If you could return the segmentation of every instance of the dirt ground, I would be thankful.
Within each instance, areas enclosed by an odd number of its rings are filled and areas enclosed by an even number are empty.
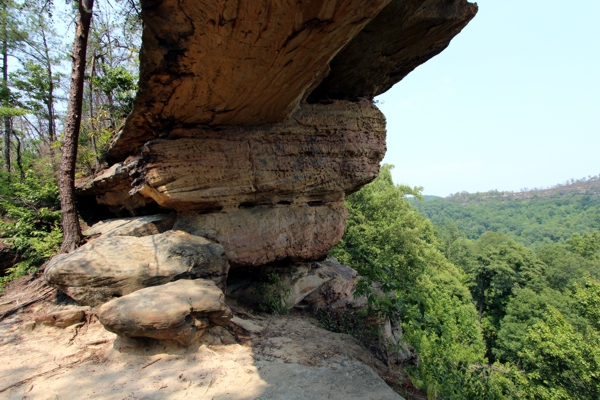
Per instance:
[[[231,304],[236,316],[227,328],[216,327],[207,332],[197,344],[184,348],[174,343],[143,339],[123,339],[105,330],[91,310],[83,322],[66,328],[34,324],[35,316],[58,310],[64,310],[75,306],[58,300],[54,291],[46,287],[41,280],[22,280],[8,287],[0,302],[0,314],[37,298],[44,298],[5,317],[0,323],[0,398],[17,399],[300,399],[403,399],[380,378],[386,376],[387,368],[350,336],[329,332],[318,327],[318,322],[308,314],[294,311],[285,317],[257,314],[236,304]]]

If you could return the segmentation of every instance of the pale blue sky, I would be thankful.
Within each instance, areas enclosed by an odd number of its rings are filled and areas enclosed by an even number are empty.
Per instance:
[[[396,165],[393,175],[395,182],[424,187],[424,194],[445,196],[459,191],[518,190],[523,188],[546,187],[574,178],[600,174],[600,0],[569,2],[554,0],[479,0],[479,13],[444,52],[418,68],[378,100],[388,122],[388,150],[384,162]]]

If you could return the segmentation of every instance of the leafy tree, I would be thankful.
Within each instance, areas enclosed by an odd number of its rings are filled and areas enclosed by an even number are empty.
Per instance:
[[[495,346],[492,350],[496,358],[503,362],[511,362],[518,365],[523,364],[519,354],[524,349],[524,341],[528,331],[536,323],[545,322],[549,307],[553,307],[560,311],[575,326],[583,327],[588,324],[575,312],[575,303],[571,297],[553,289],[545,288],[541,291],[537,292],[528,288],[524,288],[517,291],[515,295],[511,297],[505,308],[505,315],[501,321]]]
[[[393,318],[400,316],[405,340],[415,347],[422,361],[419,367],[412,370],[413,382],[420,387],[450,398],[459,392],[475,398],[488,390],[484,370],[478,367],[485,363],[483,342],[469,290],[462,282],[467,279],[455,266],[449,263],[438,249],[433,225],[411,206],[405,196],[419,196],[419,189],[393,185],[391,174],[391,165],[384,165],[375,181],[348,197],[346,203],[349,213],[345,234],[340,243],[332,252],[340,261],[357,269],[363,277],[357,288],[357,295],[366,295],[372,311]],[[375,282],[379,285],[381,293],[372,289]]]
[[[600,250],[600,231],[595,231],[591,233],[583,233],[581,236],[577,233],[573,234],[566,242],[568,250],[574,253],[579,255],[584,258],[594,260],[599,258],[598,253]]]
[[[600,279],[600,260],[596,257],[584,257],[579,253],[570,251],[568,246],[560,243],[543,246],[536,251],[537,255],[539,259],[547,265],[545,276],[549,286],[553,289],[563,291],[569,288],[571,284],[577,282],[582,283],[585,275],[587,274],[596,279]]]
[[[523,350],[519,352],[530,386],[529,391],[532,397],[538,399],[572,399],[576,398],[595,399],[600,397],[600,340],[597,330],[584,335],[576,330],[556,308],[549,306],[545,321],[536,323],[529,329],[524,341]]]
[[[11,244],[14,250],[19,253],[21,261],[9,269],[7,276],[0,278],[0,288],[7,281],[35,271],[44,262],[58,251],[62,238],[62,231],[60,227],[60,211],[58,211],[58,189],[53,179],[45,179],[29,170],[24,183],[3,184],[0,191],[0,214],[2,218],[0,222],[0,237],[3,242]]]
[[[595,329],[600,331],[600,282],[589,277],[589,275],[585,277],[585,281],[583,285],[575,284],[572,296],[575,301],[575,307],[583,317],[585,317]]]

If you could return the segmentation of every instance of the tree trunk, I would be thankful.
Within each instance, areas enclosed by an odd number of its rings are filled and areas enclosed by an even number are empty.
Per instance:
[[[20,182],[23,183],[25,182],[25,173],[22,162],[21,140],[20,140],[19,136],[15,134],[13,135],[16,140],[16,158],[17,166],[19,170],[20,174]]]
[[[8,42],[6,21],[4,21],[2,46],[3,64],[3,88],[6,90],[3,106],[7,108],[9,107],[8,80]],[[4,116],[4,150],[5,166],[7,173],[7,177],[9,184],[11,181],[11,162],[10,158],[11,136],[11,120],[9,116]],[[5,5],[3,9],[7,9]]]
[[[96,133],[94,121],[93,106],[93,81],[95,73],[95,67],[96,55],[94,54],[91,60],[91,71],[89,83],[90,89],[90,102],[89,106],[90,114],[90,127],[91,133],[90,138],[94,154],[95,166],[95,174],[100,170],[100,164],[99,160],[97,147],[96,142]]]
[[[66,125],[63,140],[62,155],[60,167],[60,187],[63,233],[63,242],[61,248],[62,253],[74,251],[82,241],[82,236],[76,208],[75,189],[74,185],[77,150],[81,121],[83,98],[83,90],[87,45],[92,16],[93,0],[79,0],[78,5],[78,18],[72,56],[72,69]]]
[[[45,29],[41,30],[42,35],[45,57],[46,66],[48,75],[48,96],[46,105],[48,114],[48,138],[49,146],[48,150],[51,158],[51,164],[54,172],[56,172],[57,167],[56,163],[55,150],[53,146],[54,142],[57,140],[56,129],[56,119],[54,105],[55,98],[54,97],[54,91],[53,72],[49,47],[47,42]]]

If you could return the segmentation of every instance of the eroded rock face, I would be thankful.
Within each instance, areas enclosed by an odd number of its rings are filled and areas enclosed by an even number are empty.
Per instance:
[[[233,278],[227,288],[227,296],[245,303],[260,303],[264,300],[260,296],[259,286],[263,284],[262,280],[268,273],[274,273],[278,275],[282,286],[290,289],[285,298],[286,306],[290,308],[297,306],[307,307],[312,311],[328,309],[347,309],[360,308],[366,304],[365,299],[356,299],[353,294],[354,289],[357,283],[358,274],[355,270],[338,262],[332,258],[320,262],[300,263],[293,263],[284,267],[263,267],[249,278]]]
[[[305,104],[289,119],[282,123],[255,127],[213,128],[180,128],[172,130],[166,138],[149,142],[143,147],[142,156],[118,164],[96,178],[80,182],[80,193],[97,196],[98,203],[114,207],[141,208],[154,201],[165,208],[179,210],[217,210],[251,204],[304,203],[315,201],[338,201],[373,180],[378,175],[379,165],[385,154],[385,116],[370,102],[354,103],[346,101],[337,101],[329,105]]]
[[[121,236],[107,236],[92,241],[71,253],[58,255],[51,260],[45,270],[45,279],[49,284],[66,293],[82,305],[96,306],[108,301],[115,297],[123,296],[145,287],[160,285],[180,279],[188,279],[203,278],[212,280],[224,290],[229,267],[223,247],[204,238],[179,231],[169,231],[161,234],[141,237]]]
[[[145,337],[164,340],[173,340],[187,346],[199,338],[208,328],[217,325],[223,326],[228,324],[232,317],[231,309],[225,304],[223,292],[211,281],[200,279],[190,280],[185,279],[154,287],[146,288],[110,301],[102,305],[98,312],[99,319],[106,329],[119,335],[127,337]]]
[[[372,98],[387,91],[417,67],[443,51],[454,37],[464,28],[477,12],[477,5],[463,0],[394,0],[380,13],[333,59],[330,65],[331,71],[328,75],[309,97],[313,101],[324,99],[343,99]]]
[[[79,184],[80,192],[115,211],[128,210],[132,215],[148,213],[155,207],[179,212],[175,228],[203,236],[222,244],[233,266],[258,266],[281,260],[306,261],[323,259],[342,236],[346,215],[343,198],[376,178],[385,150],[385,119],[373,104],[373,97],[386,91],[419,65],[442,51],[476,13],[478,7],[463,0],[336,0],[245,2],[234,0],[219,2],[207,0],[149,0],[141,2],[144,25],[139,91],[132,112],[108,154],[112,166],[104,172]]]
[[[291,205],[259,206],[246,209],[236,209],[216,213],[202,214],[187,212],[180,214],[174,228],[196,235],[205,237],[221,244],[225,250],[227,258],[233,267],[246,266],[258,266],[276,261],[289,260],[303,261],[323,259],[334,245],[338,243],[342,236],[348,211],[342,202],[310,206],[305,204]]]
[[[140,88],[133,112],[124,131],[109,153],[109,158],[118,161],[145,142],[167,134],[175,124],[238,125],[256,125],[284,121],[327,73],[329,61],[391,0],[374,0],[367,2],[360,0],[312,0],[308,2],[292,2],[285,0],[261,2],[190,0],[184,2],[175,0],[142,1],[144,27],[141,54]]]

